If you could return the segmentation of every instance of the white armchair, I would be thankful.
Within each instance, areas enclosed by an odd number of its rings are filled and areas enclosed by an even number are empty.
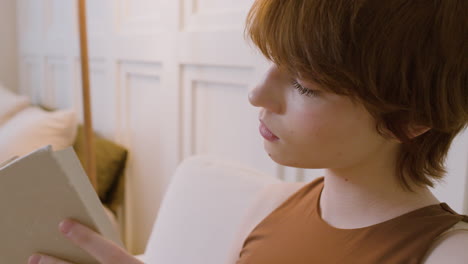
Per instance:
[[[138,257],[148,264],[235,264],[244,241],[253,228],[266,216],[294,192],[306,183],[286,183],[257,171],[211,157],[205,156],[195,156],[185,160],[177,169],[163,201],[144,255]]]

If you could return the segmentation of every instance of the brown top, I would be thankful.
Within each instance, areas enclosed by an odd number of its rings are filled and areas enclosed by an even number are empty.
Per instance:
[[[257,225],[245,240],[237,264],[311,264],[315,263],[324,264],[357,264],[395,264],[399,263],[412,264],[420,263],[437,237],[460,221],[468,222],[468,217],[456,213],[445,203],[437,204],[424,207],[383,222],[366,227],[354,229],[339,229],[331,226],[322,219],[318,210],[319,206],[320,195],[323,188],[323,177],[307,184],[291,196]]]

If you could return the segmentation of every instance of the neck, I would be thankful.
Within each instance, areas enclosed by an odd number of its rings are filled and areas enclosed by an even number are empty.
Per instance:
[[[439,203],[427,187],[412,186],[413,192],[406,190],[399,184],[396,172],[394,168],[393,162],[385,162],[390,159],[379,159],[377,157],[364,165],[343,169],[330,169],[326,170],[324,181],[324,187],[320,199],[320,209],[322,219],[331,225],[339,228],[348,229],[364,227],[382,222],[425,206]]]

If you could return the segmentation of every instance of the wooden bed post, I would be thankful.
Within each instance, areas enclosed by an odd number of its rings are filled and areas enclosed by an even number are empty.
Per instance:
[[[84,138],[86,173],[87,171],[88,176],[96,191],[97,191],[96,162],[95,149],[92,124],[91,103],[90,89],[89,70],[88,48],[87,37],[86,14],[86,0],[78,0],[78,13],[79,23],[80,45],[81,62],[82,84],[83,103],[84,123]]]

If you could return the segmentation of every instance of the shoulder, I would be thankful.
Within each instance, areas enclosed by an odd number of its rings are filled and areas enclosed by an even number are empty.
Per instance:
[[[273,195],[279,198],[278,201],[283,201],[307,185],[307,183],[303,182],[282,182],[284,183],[277,184],[273,184],[269,185],[265,192],[269,194],[269,195]]]
[[[270,214],[276,209],[290,197],[299,190],[304,187],[305,183],[289,183],[284,182],[278,183],[270,184],[260,191],[248,210],[244,221],[241,228],[241,233],[243,239],[258,225]]]
[[[267,209],[263,216],[266,216],[265,213],[269,213],[284,203],[305,186],[305,184],[297,182],[293,183],[288,183],[284,182],[277,184],[271,184],[265,188],[259,196],[257,207],[262,207]]]
[[[298,182],[294,183],[289,183],[283,182],[281,183],[276,183],[267,185],[264,189],[257,194],[255,201],[253,201],[248,214],[248,218],[254,222],[258,222],[264,218],[283,203],[294,194],[306,185]]]
[[[466,262],[468,258],[468,223],[464,222],[459,222],[452,228],[437,239],[432,247],[429,251],[425,259],[422,263],[426,264],[447,263],[461,264]]]

